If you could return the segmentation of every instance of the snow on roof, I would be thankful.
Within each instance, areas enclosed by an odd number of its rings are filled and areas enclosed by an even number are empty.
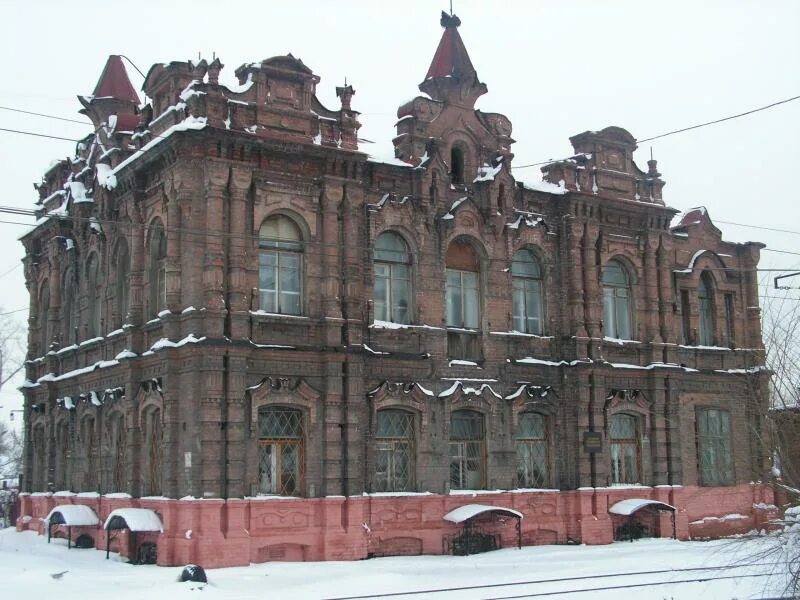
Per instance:
[[[49,522],[56,514],[60,514],[64,525],[69,526],[95,526],[99,524],[99,519],[96,514],[90,507],[82,505],[59,505],[51,509],[44,521]]]
[[[609,508],[609,512],[614,514],[627,516],[646,506],[655,506],[661,509],[663,509],[675,511],[677,509],[673,506],[659,501],[644,499],[635,499],[627,499],[616,503]]]
[[[163,525],[158,515],[153,510],[140,508],[121,508],[115,510],[110,513],[104,524],[104,529],[108,529],[114,517],[119,517],[124,520],[129,530],[135,532],[140,531],[159,532],[163,532]]]
[[[457,508],[447,513],[443,518],[448,521],[455,523],[461,523],[469,519],[484,513],[493,512],[497,512],[522,519],[523,515],[518,511],[512,509],[499,506],[484,505],[478,504],[469,504]]]
[[[544,181],[534,182],[521,182],[524,188],[530,190],[543,192],[552,194],[563,195],[567,194],[570,191],[563,186],[554,184],[549,182]]]

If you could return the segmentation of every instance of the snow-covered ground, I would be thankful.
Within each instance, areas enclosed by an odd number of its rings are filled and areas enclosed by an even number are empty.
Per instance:
[[[103,551],[68,549],[61,538],[48,545],[44,536],[7,529],[0,531],[0,598],[34,600],[47,598],[179,600],[183,598],[278,599],[296,600],[351,597],[372,598],[387,594],[400,599],[470,599],[538,597],[601,599],[729,599],[762,598],[781,595],[784,577],[772,573],[776,567],[752,555],[775,543],[772,537],[749,541],[680,542],[660,539],[618,543],[608,546],[541,546],[502,550],[468,557],[434,556],[382,558],[356,562],[272,563],[208,571],[209,585],[176,582],[181,569],[177,567],[134,566],[122,562],[116,554],[107,562]],[[654,586],[629,587],[654,582],[664,582]],[[680,581],[697,579],[706,580],[684,583]]]

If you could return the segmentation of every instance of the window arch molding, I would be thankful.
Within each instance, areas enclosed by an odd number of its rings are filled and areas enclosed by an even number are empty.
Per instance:
[[[547,310],[545,298],[547,298],[546,271],[541,250],[534,246],[526,244],[518,248],[512,255],[509,270],[512,283],[512,329],[525,333],[540,335],[547,333],[545,326]]]

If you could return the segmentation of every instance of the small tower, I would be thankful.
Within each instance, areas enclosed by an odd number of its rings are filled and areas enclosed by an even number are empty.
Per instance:
[[[120,55],[110,55],[95,88],[93,96],[78,96],[79,100],[84,107],[80,112],[87,115],[92,121],[96,129],[104,123],[109,123],[109,117],[113,115],[117,116],[115,124],[117,128],[123,127],[131,131],[137,124],[140,100],[136,91],[131,83]]]
[[[480,82],[458,30],[461,22],[457,16],[442,12],[440,23],[444,30],[443,34],[425,78],[423,82],[419,84],[419,89],[429,95],[432,99],[454,104],[460,104],[470,108],[474,107],[477,98],[486,93],[487,89],[486,85]]]

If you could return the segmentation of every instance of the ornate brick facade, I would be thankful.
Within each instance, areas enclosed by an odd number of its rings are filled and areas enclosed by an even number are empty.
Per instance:
[[[158,509],[166,528],[158,539],[161,564],[197,561],[209,566],[288,558],[359,558],[372,554],[442,551],[443,512],[473,499],[470,490],[509,490],[479,500],[521,509],[525,543],[610,542],[615,533],[609,503],[631,497],[659,499],[678,507],[678,536],[736,529],[710,528],[702,518],[740,512],[748,529],[766,517],[752,505],[771,501],[769,490],[751,482],[763,479],[768,459],[758,441],[767,394],[755,272],[762,245],[726,243],[703,209],[690,210],[675,227],[654,160],[643,172],[633,162],[636,139],[618,126],[572,136],[575,156],[544,166],[543,181],[526,185],[513,177],[512,125],[506,116],[473,108],[485,92],[458,34],[456,17],[446,17],[442,39],[418,97],[399,108],[394,162],[377,162],[359,150],[352,86],[336,88],[342,107],[329,111],[315,97],[319,77],[291,54],[240,66],[236,90],[219,84],[220,61],[153,65],[142,88],[151,101],[142,109],[118,57],[111,57],[94,95],[80,98],[97,131],[77,146],[75,157],[52,166],[39,186],[40,220],[22,239],[31,301],[25,408],[24,515],[43,516],[56,502],[90,503],[102,517],[120,504]],[[85,494],[51,496],[61,489]]]

